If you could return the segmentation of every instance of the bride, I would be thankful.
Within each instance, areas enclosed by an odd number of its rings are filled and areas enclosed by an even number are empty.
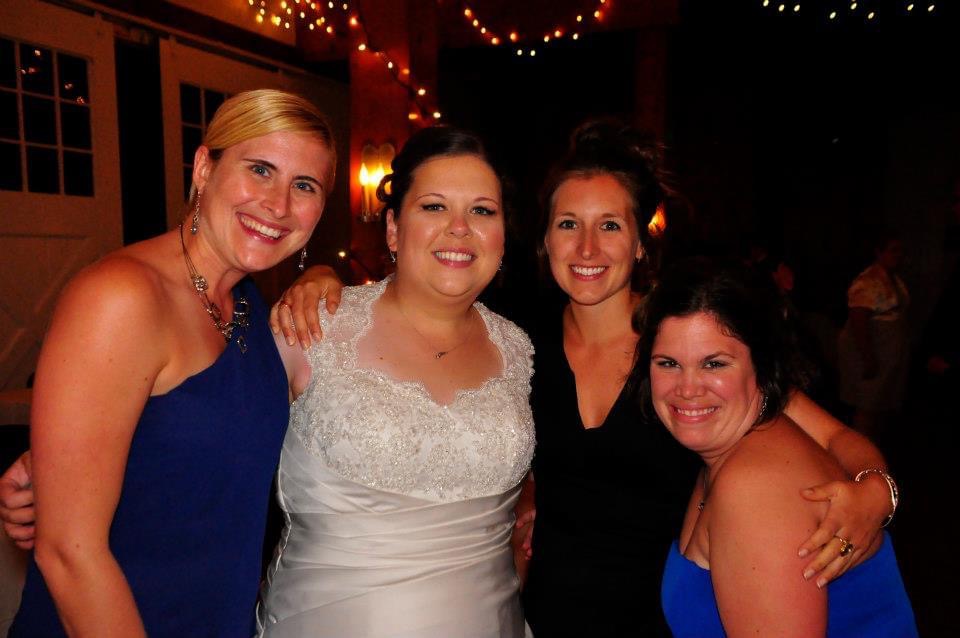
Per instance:
[[[505,226],[500,184],[478,139],[455,129],[439,127],[422,130],[407,142],[377,195],[385,203],[387,244],[396,262],[396,275],[375,285],[346,288],[336,316],[320,311],[324,339],[304,351],[276,339],[292,377],[293,406],[278,471],[278,497],[287,522],[269,573],[257,619],[261,636],[347,636],[424,638],[524,636],[524,625],[510,543],[514,504],[533,453],[534,431],[528,400],[532,347],[522,330],[475,301],[497,272],[504,249]]]

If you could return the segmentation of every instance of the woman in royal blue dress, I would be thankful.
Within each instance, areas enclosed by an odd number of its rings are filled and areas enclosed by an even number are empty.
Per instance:
[[[35,554],[11,636],[188,635],[237,636],[252,635],[268,497],[288,417],[288,375],[266,323],[267,311],[247,274],[269,268],[304,248],[321,215],[332,186],[336,159],[331,130],[322,114],[308,101],[282,91],[262,90],[237,94],[218,109],[194,158],[193,181],[187,216],[180,228],[114,252],[80,272],[62,293],[39,358],[30,423],[37,527]]]
[[[663,573],[662,598],[666,618],[675,637],[757,636],[910,637],[918,634],[888,534],[883,533],[861,549],[863,561],[833,583],[822,587],[796,576],[803,563],[792,551],[824,515],[825,504],[804,500],[799,493],[806,485],[844,479],[842,467],[783,413],[790,391],[799,381],[776,294],[770,285],[738,266],[701,259],[684,261],[667,270],[638,315],[638,365],[635,372],[641,395],[677,441],[700,456],[703,465]],[[848,538],[839,538],[839,558],[850,561],[854,547]],[[870,473],[886,477],[882,470],[865,471],[858,478]],[[896,493],[891,482],[891,497],[895,505]]]

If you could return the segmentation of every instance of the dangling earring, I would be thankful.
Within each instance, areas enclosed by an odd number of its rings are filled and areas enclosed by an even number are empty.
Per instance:
[[[396,263],[397,261],[397,255],[396,251],[389,251],[389,256],[392,263]]]
[[[200,192],[198,189],[196,197],[196,201],[191,223],[190,230],[191,234],[196,235],[199,229],[200,203]]]
[[[503,268],[503,263],[502,259],[501,259],[498,265],[497,271],[500,272],[502,272]]]
[[[768,399],[766,394],[763,394],[761,403],[759,417],[763,417],[767,409],[767,403]]]
[[[299,271],[303,272],[305,268],[305,261],[307,257],[307,250],[305,245],[301,251],[298,265]]]

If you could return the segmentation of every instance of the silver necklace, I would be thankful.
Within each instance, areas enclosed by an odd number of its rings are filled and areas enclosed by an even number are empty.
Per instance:
[[[224,322],[220,309],[209,297],[207,293],[208,287],[207,281],[197,270],[186,249],[183,234],[183,225],[182,222],[179,226],[180,241],[185,262],[194,288],[201,300],[204,309],[212,321],[215,327],[229,344],[237,327],[245,331],[249,324],[249,305],[245,298],[241,296],[235,301],[232,320]],[[244,336],[238,334],[236,340],[241,353],[245,353],[247,348]]]
[[[469,340],[472,335],[473,331],[474,322],[472,322],[468,331],[464,338],[453,346],[444,350],[438,350],[432,343],[417,327],[409,318],[404,311],[401,304],[398,301],[397,307],[401,315],[405,320],[428,346],[436,353],[432,357],[438,360],[460,347]]]

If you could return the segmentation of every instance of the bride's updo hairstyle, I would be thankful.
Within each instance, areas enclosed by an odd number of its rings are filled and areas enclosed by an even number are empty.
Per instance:
[[[310,133],[317,136],[324,144],[332,155],[331,172],[328,183],[332,184],[336,162],[336,147],[332,129],[325,115],[310,101],[298,95],[274,89],[259,89],[239,93],[225,100],[209,123],[202,144],[209,149],[210,157],[215,161],[221,157],[225,149],[254,138],[278,132]],[[192,185],[188,201],[191,208],[196,202],[196,185]]]
[[[650,232],[648,225],[658,208],[671,192],[664,184],[661,166],[661,147],[648,135],[619,121],[605,119],[588,121],[573,131],[567,152],[551,169],[541,190],[540,199],[539,245],[538,249],[545,274],[550,272],[544,243],[553,209],[556,190],[569,179],[585,179],[605,175],[613,176],[629,195],[646,263],[655,267],[657,263],[656,243]]]
[[[478,157],[492,167],[492,163],[480,139],[472,133],[450,126],[434,126],[420,130],[410,137],[390,164],[393,172],[383,177],[377,189],[377,199],[383,203],[382,211],[393,211],[395,221],[399,218],[403,200],[410,188],[416,169],[426,162],[433,159],[466,155]]]

